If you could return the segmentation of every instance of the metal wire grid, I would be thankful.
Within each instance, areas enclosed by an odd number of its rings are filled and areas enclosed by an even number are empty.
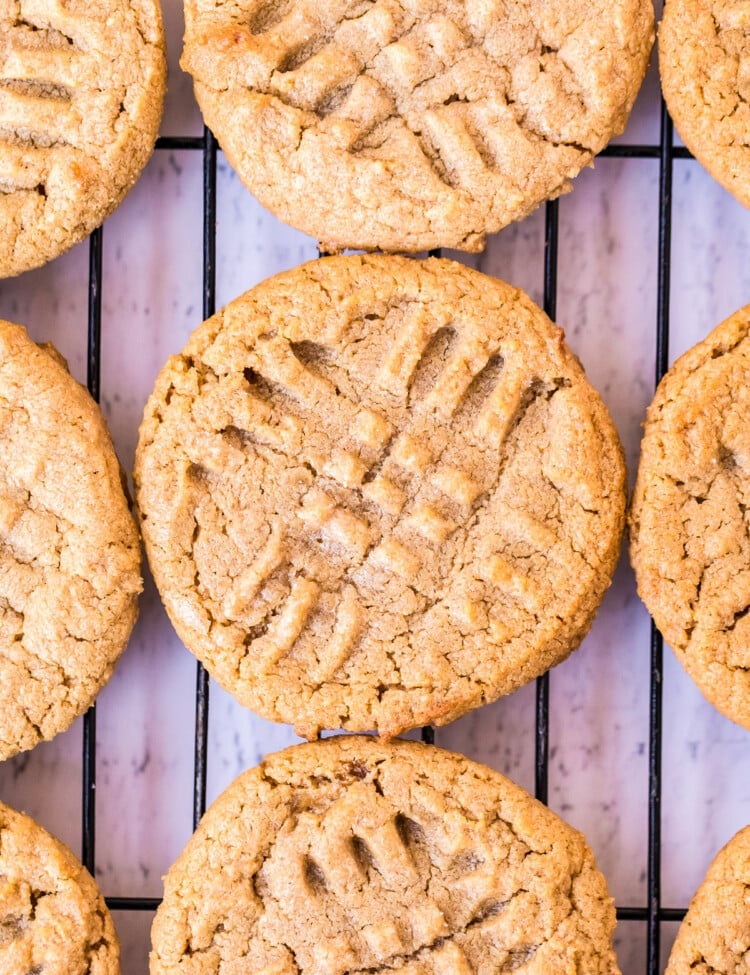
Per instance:
[[[658,975],[660,954],[660,924],[664,921],[681,921],[687,909],[663,907],[661,901],[661,794],[663,641],[652,621],[650,640],[649,764],[647,865],[647,903],[643,906],[616,906],[618,922],[637,921],[647,923],[646,975]],[[659,160],[657,309],[656,320],[656,384],[668,369],[672,180],[673,160],[692,158],[687,149],[673,146],[673,125],[662,102],[659,144],[611,145],[600,154],[605,157]],[[215,313],[217,173],[217,141],[206,128],[202,136],[189,137],[171,136],[158,139],[157,150],[199,150],[203,157],[203,254],[202,309],[204,319]],[[88,299],[87,384],[92,396],[98,401],[100,389],[102,266],[103,233],[101,228],[91,234]],[[93,875],[95,867],[96,776],[96,705],[84,717],[83,734],[82,861]],[[196,679],[193,793],[193,827],[197,827],[206,807],[209,682],[207,671],[198,663]],[[535,752],[535,796],[547,803],[549,770],[549,673],[536,681]],[[543,307],[553,321],[556,315],[559,214],[558,201],[546,203],[545,223]],[[135,897],[106,897],[110,910],[155,911],[161,898]],[[422,729],[422,740],[432,743],[435,737],[433,728]]]

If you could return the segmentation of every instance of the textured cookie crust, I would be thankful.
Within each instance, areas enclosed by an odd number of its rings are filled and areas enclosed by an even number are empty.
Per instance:
[[[0,803],[0,974],[5,975],[119,975],[119,944],[108,909],[92,877],[67,847],[28,817]]]
[[[158,0],[0,0],[0,277],[11,276],[45,263],[84,238],[116,208],[137,178],[151,154],[158,131],[166,78],[164,36]]]
[[[750,971],[750,826],[741,831],[719,852],[691,903],[690,908],[681,926],[672,950],[665,975],[748,975]]]
[[[89,705],[108,679],[135,623],[137,595],[141,589],[139,539],[123,492],[120,469],[100,410],[88,394],[69,374],[57,352],[36,347],[21,326],[0,322],[0,759],[29,748],[67,728]]]
[[[750,729],[750,539],[748,528],[750,505],[750,305],[735,313],[677,361],[660,384],[648,413],[630,519],[630,551],[640,594],[666,640],[707,698],[728,717]]]
[[[654,35],[651,0],[481,0],[185,0],[186,32],[182,66],[193,75],[201,111],[239,175],[260,201],[280,218],[319,239],[326,250],[416,251],[441,246],[481,251],[485,235],[527,215],[541,203],[570,189],[570,181],[624,127],[646,69]]]
[[[197,329],[182,354],[168,361],[145,408],[134,477],[144,539],[156,582],[176,630],[219,682],[248,706],[269,718],[292,723],[308,738],[323,728],[376,729],[387,736],[429,721],[442,724],[531,680],[574,650],[589,627],[616,562],[624,518],[624,466],[619,441],[608,413],[564,343],[562,333],[522,292],[453,262],[376,256],[327,258],[271,279],[238,299]]]
[[[666,0],[659,36],[659,55],[663,93],[677,130],[688,148],[713,176],[743,204],[750,207],[750,8],[745,0]]]
[[[241,970],[278,975],[334,975],[393,972],[403,975],[582,972],[588,975],[616,975],[618,971],[611,943],[616,918],[605,882],[583,837],[509,780],[461,756],[420,744],[353,737],[328,740],[284,750],[237,779],[207,812],[199,828],[165,879],[165,896],[152,927],[151,975],[204,975]]]

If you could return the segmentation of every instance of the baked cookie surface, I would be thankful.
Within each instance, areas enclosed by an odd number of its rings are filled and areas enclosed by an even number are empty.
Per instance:
[[[611,945],[616,916],[605,882],[583,837],[518,787],[494,771],[449,752],[416,743],[347,737],[293,747],[270,757],[235,781],[207,812],[199,828],[165,878],[165,895],[152,929],[151,975],[182,972],[189,957],[190,971],[200,975],[238,969],[282,975],[342,975],[359,972],[398,972],[404,975],[469,975],[473,973],[585,971],[589,975],[616,975],[618,970]]]
[[[712,176],[746,206],[750,208],[750,10],[745,0],[666,0],[659,36],[660,69],[664,96],[677,129],[685,144]]]
[[[158,131],[165,88],[166,66],[163,28],[158,0],[0,0],[0,277],[10,276],[45,263],[83,239],[115,209],[137,178],[151,154]]]
[[[750,826],[738,832],[719,853],[711,865],[703,882],[694,897],[674,943],[665,975],[748,975],[750,971],[750,901],[747,896],[750,885]]]
[[[35,346],[21,326],[0,321],[0,759],[27,749],[65,729],[87,709],[108,678],[135,622],[140,585],[140,542],[123,493],[120,469],[101,412],[87,392],[69,374],[58,353]]]
[[[109,911],[92,877],[68,848],[30,818],[0,803],[0,974],[43,973],[51,975],[119,975],[119,944]]]
[[[133,479],[148,558],[165,606],[181,638],[226,689],[265,717],[294,724],[308,738],[323,728],[376,729],[387,737],[426,722],[442,724],[527,682],[567,656],[586,634],[615,566],[624,518],[624,462],[612,420],[555,325],[520,291],[457,263],[376,256],[327,258],[272,278],[241,297],[196,330],[184,351],[166,363],[144,412]]]
[[[553,4],[534,0],[332,0],[323,4],[315,0],[185,0],[186,32],[182,66],[192,74],[203,115],[241,179],[265,206],[286,222],[318,238],[324,250],[416,251],[442,246],[481,251],[486,233],[494,232],[570,188],[570,181],[624,126],[644,76],[653,40],[653,10],[650,0],[559,0]]]
[[[750,309],[748,305],[713,330],[708,337],[677,360],[661,383],[647,414],[639,467],[630,516],[630,551],[640,594],[662,634],[706,697],[724,714],[750,729],[750,541],[747,524],[750,501]]]

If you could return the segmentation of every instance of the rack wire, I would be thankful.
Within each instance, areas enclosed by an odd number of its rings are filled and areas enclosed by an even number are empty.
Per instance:
[[[616,905],[618,922],[647,922],[646,975],[659,975],[661,922],[681,921],[687,909],[663,907],[661,896],[662,692],[663,670],[663,641],[652,622],[650,641],[650,696],[649,707],[647,887],[646,905]],[[611,145],[599,155],[610,158],[659,160],[657,309],[656,316],[656,384],[668,369],[672,183],[673,161],[693,158],[685,148],[673,146],[673,127],[665,106],[662,101],[659,144]],[[157,140],[156,150],[192,150],[203,154],[203,236],[202,307],[204,319],[215,312],[216,268],[217,141],[206,128],[200,137],[167,136]],[[100,389],[103,229],[91,234],[88,299],[87,384],[92,395],[98,402]],[[84,717],[83,742],[82,860],[93,875],[95,866],[96,784],[96,705]],[[209,682],[206,670],[197,663],[196,679],[193,794],[193,824],[196,828],[206,806]],[[535,795],[546,804],[548,800],[549,761],[550,675],[545,673],[536,683],[535,772]],[[556,312],[559,223],[558,201],[546,203],[545,221],[543,309],[554,320]],[[110,909],[121,911],[155,911],[161,898],[141,897],[106,897]],[[436,735],[432,728],[422,729],[422,739],[433,744]]]

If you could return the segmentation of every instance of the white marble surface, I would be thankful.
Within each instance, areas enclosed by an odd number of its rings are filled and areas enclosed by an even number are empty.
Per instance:
[[[587,834],[619,904],[645,905],[649,656],[647,616],[636,595],[632,573],[624,557],[595,625],[581,649],[552,673],[550,800],[555,809]],[[151,583],[147,584],[134,637],[98,707],[97,877],[106,894],[159,896],[162,876],[191,831],[195,664],[174,635]],[[558,320],[611,409],[625,445],[631,474],[635,470],[642,419],[653,388],[655,332],[658,169],[657,161],[609,159],[581,175],[572,194],[561,201]],[[157,371],[201,320],[201,154],[158,150],[138,185],[104,228],[102,401],[124,465],[130,468],[142,408]],[[664,681],[663,900],[667,906],[685,906],[715,851],[750,817],[750,737],[706,704],[667,650]],[[671,359],[750,298],[750,216],[693,162],[675,162]],[[277,222],[251,198],[219,157],[218,302],[224,303],[263,278],[315,256],[314,242]],[[24,322],[36,339],[56,342],[78,378],[84,380],[88,250],[85,244],[44,268],[0,285],[0,316]],[[71,731],[0,767],[1,799],[26,810],[80,851],[81,721]],[[499,768],[530,789],[533,785],[533,688],[527,688],[438,732],[438,742]],[[292,730],[257,719],[212,685],[210,710],[209,799],[262,755],[294,741]],[[490,240],[486,253],[471,262],[524,288],[541,301],[544,220],[542,211]],[[167,0],[171,71],[164,133],[198,134],[201,126],[188,81],[177,68],[182,18],[177,0]],[[126,975],[145,975],[147,963],[149,915],[116,913]],[[622,141],[641,142],[658,140],[658,85],[653,69]],[[621,923],[616,940],[625,975],[645,970],[645,924]],[[674,925],[664,925],[665,951],[674,935]]]

